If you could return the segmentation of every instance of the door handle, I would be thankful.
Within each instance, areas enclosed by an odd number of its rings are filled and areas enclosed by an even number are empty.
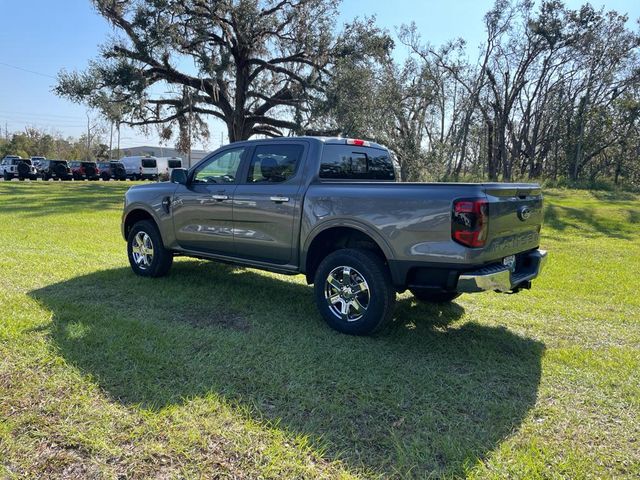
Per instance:
[[[271,196],[270,199],[272,201],[278,203],[288,202],[289,201],[289,197],[279,196]]]
[[[229,197],[227,195],[219,194],[215,194],[211,196],[213,199],[219,201],[228,200]]]

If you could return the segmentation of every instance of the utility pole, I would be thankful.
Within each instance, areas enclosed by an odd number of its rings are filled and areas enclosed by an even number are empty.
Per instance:
[[[192,143],[192,100],[191,91],[192,90],[188,89],[189,101],[189,115],[188,134],[189,138],[188,147],[189,148],[188,155],[188,161],[189,169],[191,166],[191,152],[192,146],[191,141]]]
[[[113,160],[112,159],[112,151],[113,135],[113,131],[114,123],[115,122],[111,121],[110,130],[110,134],[109,153],[109,161]]]
[[[90,118],[88,113],[86,113],[87,119],[87,149],[86,160],[89,161],[90,159],[90,146],[91,142],[90,137]]]

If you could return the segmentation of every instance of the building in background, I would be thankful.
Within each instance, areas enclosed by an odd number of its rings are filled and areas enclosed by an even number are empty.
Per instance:
[[[183,161],[183,165],[188,168],[195,164],[207,155],[210,152],[206,150],[191,150],[191,165],[188,165],[188,155],[183,152],[179,152],[174,148],[158,146],[138,146],[134,147],[122,148],[121,147],[119,157],[145,155],[157,157],[180,157]],[[114,152],[114,157],[118,157]]]

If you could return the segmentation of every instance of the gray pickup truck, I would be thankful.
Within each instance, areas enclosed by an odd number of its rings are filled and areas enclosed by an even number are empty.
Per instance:
[[[543,266],[547,252],[538,249],[543,215],[541,188],[533,184],[398,183],[393,155],[380,145],[356,139],[303,137],[236,142],[218,149],[189,170],[173,169],[170,182],[134,186],[126,193],[121,232],[127,241],[128,258],[135,274],[151,277],[167,275],[175,255],[223,261],[286,274],[304,274],[308,283],[314,285],[314,296],[321,314],[331,327],[347,334],[368,334],[377,330],[392,318],[396,292],[410,290],[418,301],[447,302],[462,294],[491,290],[511,293],[529,287]]]

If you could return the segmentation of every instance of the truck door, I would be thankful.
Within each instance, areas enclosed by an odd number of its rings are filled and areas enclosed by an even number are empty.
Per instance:
[[[227,149],[214,155],[197,166],[190,176],[190,182],[186,185],[178,185],[171,203],[173,211],[173,218],[176,240],[181,247],[195,251],[228,255],[233,255],[235,251],[233,233],[233,200],[238,181],[237,177],[243,157],[248,150],[245,146]]]
[[[256,145],[253,152],[246,177],[238,184],[234,198],[234,235],[236,250],[239,257],[277,264],[288,264],[292,259],[295,219],[299,220],[303,194],[302,165],[307,149],[307,142],[293,141]]]

